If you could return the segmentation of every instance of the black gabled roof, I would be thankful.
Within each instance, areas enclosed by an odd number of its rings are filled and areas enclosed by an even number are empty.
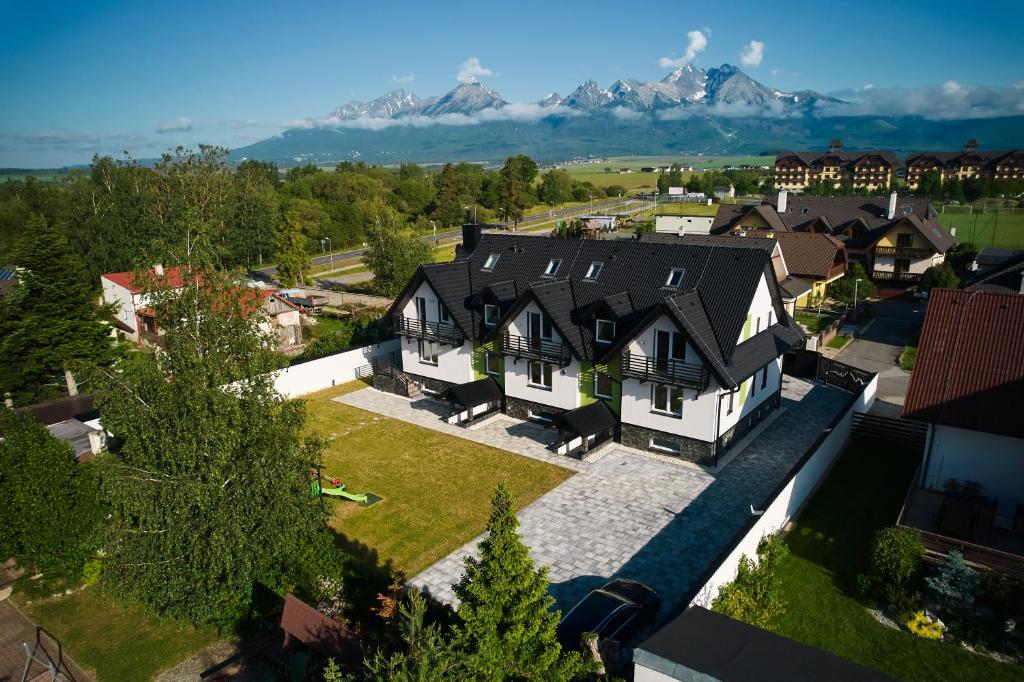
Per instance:
[[[606,429],[614,428],[618,423],[618,419],[605,402],[597,401],[562,413],[555,418],[553,425],[565,431],[570,431],[582,437],[586,437],[597,434]]]
[[[471,407],[502,399],[503,391],[501,386],[490,376],[481,379],[449,387],[444,393],[443,398],[447,399],[464,407]]]
[[[478,338],[501,329],[530,300],[536,300],[552,319],[553,323],[578,359],[597,360],[607,356],[609,348],[594,346],[592,324],[578,324],[586,310],[603,301],[619,316],[618,335],[621,341],[638,332],[652,313],[668,312],[725,385],[733,384],[726,371],[743,328],[751,300],[762,277],[766,275],[781,325],[787,324],[771,262],[775,241],[715,237],[629,240],[577,240],[510,234],[483,234],[475,250],[451,263],[421,266],[421,276],[429,282],[467,336]],[[513,283],[519,296],[496,329],[481,330],[480,311],[473,306],[484,287],[510,289]],[[679,288],[665,287],[671,269],[685,270]],[[592,261],[604,263],[597,280],[583,279]],[[403,306],[415,290],[412,281],[392,308],[392,313]],[[542,275],[552,257],[562,261],[555,278]],[[490,253],[501,255],[493,270],[485,271],[481,268]]]

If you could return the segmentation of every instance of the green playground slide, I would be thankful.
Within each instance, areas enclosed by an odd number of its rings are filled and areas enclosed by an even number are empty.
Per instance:
[[[363,494],[350,493],[344,490],[345,486],[343,483],[333,488],[325,488],[320,485],[319,481],[313,480],[311,488],[314,495],[321,495],[338,497],[359,503],[363,503],[367,502],[367,496]]]

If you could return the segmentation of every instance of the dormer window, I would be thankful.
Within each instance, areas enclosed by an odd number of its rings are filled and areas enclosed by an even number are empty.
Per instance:
[[[584,277],[585,280],[596,281],[603,267],[603,263],[599,262],[592,262],[588,268],[586,273]]]
[[[500,254],[489,254],[482,268],[483,271],[493,271],[499,259]]]
[[[558,270],[562,261],[559,259],[551,259],[548,264],[544,272],[544,276],[554,276]]]
[[[616,325],[613,321],[602,319],[597,319],[595,323],[595,339],[597,343],[604,344],[610,344],[614,341],[616,330]]]
[[[671,269],[665,284],[666,287],[677,288],[680,286],[686,270],[682,268],[674,268]]]
[[[497,305],[489,304],[484,304],[484,326],[494,326],[497,324],[500,317],[500,310]]]

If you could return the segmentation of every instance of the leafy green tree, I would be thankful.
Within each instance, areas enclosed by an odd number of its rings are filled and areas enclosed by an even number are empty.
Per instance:
[[[374,274],[373,289],[382,296],[396,296],[406,284],[421,264],[431,262],[435,253],[432,245],[415,237],[404,235],[400,217],[392,208],[379,204],[375,209],[368,235],[369,251],[363,256],[363,261]]]
[[[327,551],[337,552],[326,533],[324,507],[310,495],[309,472],[321,460],[321,442],[304,436],[306,419],[304,403],[284,400],[275,389],[272,371],[281,363],[272,337],[259,329],[260,315],[253,314],[254,296],[218,272],[185,263],[183,287],[177,291],[155,286],[150,292],[159,325],[166,332],[164,350],[154,354],[136,354],[112,370],[96,372],[97,400],[106,427],[117,435],[116,445],[98,460],[105,499],[110,511],[105,578],[110,589],[142,602],[158,613],[229,626],[246,614],[256,580],[283,589],[309,571],[325,573]]]
[[[947,262],[929,267],[923,274],[918,287],[920,291],[929,292],[934,288],[958,288],[960,280],[953,268]]]
[[[842,304],[853,305],[855,295],[858,302],[862,301],[877,295],[877,287],[868,275],[861,263],[854,263],[842,277],[829,285],[828,296]]]
[[[656,184],[659,195],[667,196],[671,185],[671,181],[667,173],[659,173]]]
[[[427,607],[426,601],[419,591],[414,588],[409,591],[405,603],[399,606],[399,620],[401,648],[389,656],[381,652],[366,663],[369,674],[369,679],[382,682],[447,682],[451,680],[464,678],[461,660],[437,624],[425,624]]]
[[[777,570],[780,563],[788,554],[788,548],[780,535],[774,534],[763,537],[757,547],[758,560],[756,564],[745,556],[741,556],[736,577],[734,581],[722,587],[712,604],[712,610],[744,622],[763,628],[767,627],[773,619],[784,611],[785,607],[778,594]]]
[[[297,284],[304,284],[305,278],[305,272],[310,266],[311,261],[308,246],[309,242],[303,230],[303,221],[304,215],[300,208],[294,208],[285,212],[284,218],[277,226],[274,232],[274,251],[277,262],[277,278],[288,287]]]
[[[954,178],[947,181],[943,186],[943,193],[946,199],[959,203],[965,203],[965,196],[963,184],[959,179]]]
[[[962,242],[955,246],[946,253],[945,262],[949,264],[958,277],[963,278],[968,274],[969,270],[979,251],[977,246],[969,242]]]
[[[500,199],[502,206],[506,211],[506,217],[517,224],[524,214],[525,209],[533,205],[532,184],[537,172],[537,165],[530,157],[523,155],[516,155],[508,158],[500,172],[501,176],[501,194]]]
[[[275,188],[277,184],[277,171],[274,165],[247,161],[240,165],[233,180],[232,217],[230,222],[228,247],[232,263],[250,266],[271,258],[274,250],[274,232],[282,220],[280,198]]]
[[[668,174],[669,187],[682,187],[684,181],[682,172],[678,164],[672,164],[672,165]]]
[[[2,302],[0,309],[0,394],[9,392],[17,403],[27,403],[60,394],[77,392],[75,374],[82,364],[109,364],[119,355],[112,342],[109,307],[97,307],[97,294],[83,282],[86,278],[80,261],[72,251],[64,236],[41,217],[35,215],[29,221],[14,254],[15,261],[20,268],[18,285]]]
[[[437,180],[437,193],[428,208],[429,215],[440,224],[446,226],[460,225],[464,222],[465,214],[464,206],[468,205],[476,198],[469,175],[464,169],[452,164],[445,164]]]
[[[917,192],[917,194],[937,200],[941,200],[943,196],[941,177],[940,173],[935,170],[928,170],[920,176]]]
[[[563,652],[555,636],[560,616],[548,591],[547,567],[536,569],[517,529],[518,524],[508,486],[503,482],[497,487],[487,528],[487,535],[478,546],[479,557],[466,557],[466,572],[454,590],[460,601],[457,611],[456,642],[465,656],[471,677],[495,681],[536,679],[551,680],[572,680],[587,670],[579,651]]]
[[[915,600],[915,584],[918,580],[924,557],[925,547],[919,535],[915,532],[900,528],[888,527],[876,532],[871,545],[870,570],[864,579],[860,579],[862,590],[879,598],[889,605],[893,605],[900,610],[906,610],[912,607]]]
[[[77,583],[81,578],[84,564],[96,549],[102,517],[98,486],[94,464],[86,462],[77,465],[70,445],[51,436],[46,427],[24,414],[0,407],[0,493],[0,506],[4,511],[0,531],[0,556],[13,557],[20,566],[43,573],[48,582],[65,580]]]
[[[539,197],[543,202],[557,204],[561,204],[570,201],[572,197],[572,187],[573,179],[569,173],[560,169],[553,169],[543,174],[539,191]]]

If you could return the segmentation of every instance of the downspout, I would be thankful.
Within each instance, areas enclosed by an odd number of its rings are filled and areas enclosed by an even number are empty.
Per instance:
[[[721,411],[721,403],[725,394],[719,392],[716,404],[716,421],[714,445],[714,462],[713,466],[717,469],[719,454],[720,433]]]

